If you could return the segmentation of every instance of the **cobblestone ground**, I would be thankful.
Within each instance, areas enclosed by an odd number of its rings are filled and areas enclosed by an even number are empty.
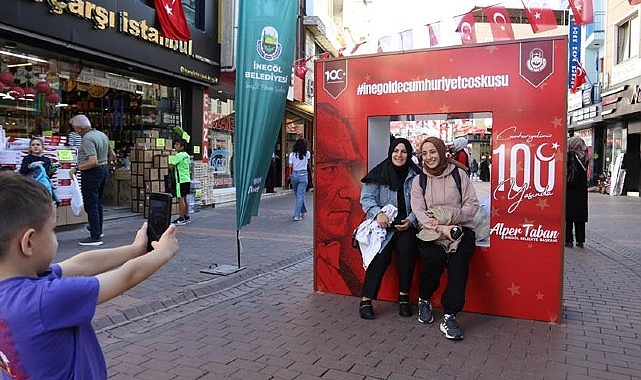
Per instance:
[[[95,323],[107,360],[111,379],[428,379],[638,379],[641,372],[641,300],[638,295],[641,281],[641,199],[590,194],[590,218],[585,249],[573,248],[565,250],[563,322],[556,324],[462,312],[458,319],[465,330],[465,341],[454,342],[444,339],[436,324],[423,326],[414,318],[400,318],[395,303],[376,302],[377,320],[365,321],[357,316],[357,298],[313,292],[311,215],[302,222],[291,222],[292,195],[288,194],[262,200],[260,216],[241,232],[244,249],[243,264],[248,268],[229,276],[202,275],[197,271],[214,261],[234,264],[236,259],[234,206],[225,206],[200,212],[195,223],[181,230],[181,257],[139,287],[99,309]],[[125,221],[110,222],[106,244],[123,242],[142,221],[130,218]],[[74,230],[61,233],[61,244],[75,249],[75,238],[83,234]]]

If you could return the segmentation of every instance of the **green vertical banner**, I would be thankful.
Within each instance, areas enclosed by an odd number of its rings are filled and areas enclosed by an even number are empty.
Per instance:
[[[235,108],[234,174],[236,193],[237,229],[249,224],[252,216],[258,215],[260,199],[276,141],[284,115],[286,99],[290,83],[296,40],[296,27],[298,0],[240,0],[239,5],[236,73]]]

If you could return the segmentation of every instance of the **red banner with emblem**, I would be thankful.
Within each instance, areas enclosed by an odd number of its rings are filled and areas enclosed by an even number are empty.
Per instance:
[[[472,257],[466,295],[465,311],[555,322],[560,322],[562,295],[566,129],[567,37],[554,37],[382,55],[320,60],[315,63],[316,98],[315,117],[315,290],[357,296],[361,295],[364,273],[360,252],[351,246],[351,231],[364,219],[360,202],[361,178],[381,159],[370,156],[382,142],[373,137],[389,135],[391,123],[401,115],[464,115],[476,113],[491,113],[491,174],[487,195],[491,203],[489,245],[477,247]],[[396,270],[394,261],[385,274],[379,298],[395,302],[398,295]],[[416,303],[421,261],[419,257],[411,294]],[[437,305],[444,284],[441,280],[441,289],[431,300]]]

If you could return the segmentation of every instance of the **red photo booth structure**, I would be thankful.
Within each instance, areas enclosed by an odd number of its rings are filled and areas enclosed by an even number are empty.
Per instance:
[[[314,288],[318,291],[356,296],[361,295],[364,272],[359,252],[351,246],[351,232],[362,220],[364,214],[359,202],[362,177],[387,154],[390,121],[401,115],[457,114],[491,114],[491,176],[489,187],[491,210],[489,246],[477,247],[472,259],[467,289],[465,311],[553,322],[561,322],[563,275],[563,254],[567,88],[567,38],[554,37],[399,53],[320,60],[315,63],[315,165]],[[385,276],[379,299],[395,301],[397,296],[396,270],[393,262]],[[420,261],[419,257],[411,295],[416,303]],[[444,281],[432,301],[438,305]]]

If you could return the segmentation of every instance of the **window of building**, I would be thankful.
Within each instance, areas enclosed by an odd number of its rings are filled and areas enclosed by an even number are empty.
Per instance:
[[[639,16],[635,15],[633,17],[617,25],[616,33],[617,43],[617,49],[616,62],[620,63],[633,57],[637,57],[639,54],[639,39],[641,38]]]

